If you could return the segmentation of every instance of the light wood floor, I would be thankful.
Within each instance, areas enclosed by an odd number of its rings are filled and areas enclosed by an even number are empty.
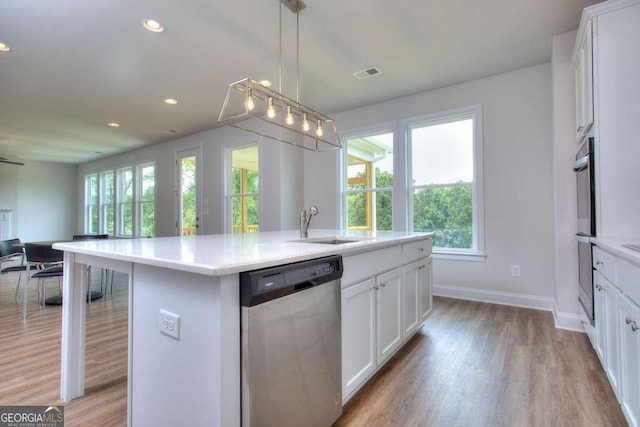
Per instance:
[[[336,426],[625,426],[626,422],[586,335],[555,329],[551,314],[547,312],[435,297],[433,314],[413,339],[349,402]],[[32,287],[29,316],[25,322],[21,318],[21,303],[13,300],[14,276],[0,276],[0,320],[4,326],[0,339],[0,405],[65,405],[65,426],[126,426],[127,293],[125,277],[117,277],[113,294],[92,303],[88,308],[86,368],[86,394],[81,398],[64,404],[59,397],[61,307],[52,306],[41,308],[36,304],[35,283]],[[50,296],[57,292],[57,284],[52,280],[48,287]]]

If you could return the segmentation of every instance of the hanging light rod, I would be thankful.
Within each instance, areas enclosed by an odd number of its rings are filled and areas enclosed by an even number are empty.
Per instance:
[[[230,84],[219,116],[218,123],[231,126],[263,137],[272,139],[305,149],[313,151],[326,151],[343,148],[333,120],[325,115],[299,103],[299,12],[307,7],[301,0],[280,0],[280,16],[279,25],[280,35],[280,92],[274,90],[248,77]],[[295,100],[280,93],[282,91],[282,5],[290,9],[296,16],[296,96]]]
[[[280,0],[281,3],[292,11],[294,14],[306,8],[306,6],[303,1],[299,0]]]

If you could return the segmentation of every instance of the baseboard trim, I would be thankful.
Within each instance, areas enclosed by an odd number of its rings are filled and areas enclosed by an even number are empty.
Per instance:
[[[554,307],[554,299],[552,298],[504,292],[470,288],[445,285],[433,284],[433,295],[438,296],[468,300],[521,307],[549,311],[553,311]]]
[[[553,312],[554,317],[555,327],[559,329],[563,329],[573,331],[584,333],[586,332],[583,326],[582,319],[579,315],[568,313],[558,312],[555,306]]]
[[[570,313],[558,312],[555,299],[551,298],[505,292],[487,290],[463,287],[433,284],[433,295],[437,296],[490,303],[542,310],[552,312],[554,319],[555,328],[585,333],[586,332],[583,326],[583,320],[580,315]]]

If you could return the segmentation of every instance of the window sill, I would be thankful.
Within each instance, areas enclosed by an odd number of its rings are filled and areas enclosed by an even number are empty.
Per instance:
[[[486,254],[471,253],[457,252],[446,252],[434,251],[432,255],[432,259],[447,260],[457,261],[480,262],[486,262]]]

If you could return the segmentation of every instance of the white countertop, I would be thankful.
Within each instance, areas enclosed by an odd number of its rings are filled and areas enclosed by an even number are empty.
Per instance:
[[[592,238],[591,242],[611,252],[620,258],[624,259],[635,265],[640,266],[640,251],[632,250],[621,245],[625,244],[640,245],[640,239],[636,238],[635,239],[621,238]]]
[[[94,240],[55,243],[53,247],[60,250],[105,258],[150,265],[200,274],[218,276],[295,262],[336,254],[348,255],[432,237],[434,233],[376,232],[360,232],[333,230],[309,230],[309,238],[332,237],[350,237],[358,241],[341,244],[323,244],[295,241],[300,239],[298,230],[279,231],[238,234],[229,234],[176,237]]]

